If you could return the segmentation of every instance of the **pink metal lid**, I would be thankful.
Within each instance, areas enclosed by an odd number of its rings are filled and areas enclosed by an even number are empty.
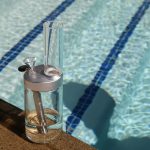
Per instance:
[[[45,75],[44,71],[44,67],[46,66],[42,65],[38,65],[40,66],[36,66],[32,69],[27,70],[24,75],[24,83],[25,87],[30,89],[34,91],[54,91],[60,87],[62,85],[63,75],[60,69],[56,68],[53,66],[48,65],[48,70],[47,68],[48,72],[49,70],[48,75]]]

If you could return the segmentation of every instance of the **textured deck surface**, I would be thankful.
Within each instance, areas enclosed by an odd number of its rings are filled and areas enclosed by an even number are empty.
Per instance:
[[[0,100],[0,135],[1,133],[0,140],[0,150],[10,150],[14,149],[19,150],[27,150],[25,149],[32,150],[76,150],[93,150],[95,149],[86,144],[67,134],[63,132],[62,133],[59,138],[58,138],[47,144],[38,144],[32,143],[26,139],[24,132],[24,115],[22,111],[16,107],[13,106],[7,103],[2,100]]]

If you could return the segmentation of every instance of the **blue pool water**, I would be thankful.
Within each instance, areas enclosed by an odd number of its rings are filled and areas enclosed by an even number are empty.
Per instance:
[[[110,149],[109,144],[114,146],[114,150],[119,150],[120,145],[118,143],[119,141],[127,140],[127,143],[131,143],[127,139],[132,137],[137,138],[146,138],[150,137],[150,117],[149,119],[150,109],[149,82],[150,64],[149,60],[150,54],[150,32],[149,28],[150,24],[150,9],[147,9],[144,15],[142,16],[135,29],[123,48],[123,50],[119,55],[115,63],[102,84],[93,101],[84,114],[81,121],[73,133],[74,136],[101,149]],[[91,82],[112,48],[124,30],[131,20],[135,13],[142,4],[144,0],[128,0],[124,1],[120,0],[89,0],[85,1],[77,0],[66,8],[66,10],[59,15],[56,20],[62,20],[64,23],[64,123],[75,107],[79,98],[84,95],[84,91]],[[4,56],[10,49],[43,19],[58,6],[63,2],[61,0],[51,3],[47,0],[41,1],[43,0],[22,0],[13,2],[8,8],[8,1],[0,1],[2,9],[0,11],[4,12],[0,17],[0,51],[0,57]],[[17,71],[17,67],[24,63],[21,61],[26,57],[33,55],[37,58],[37,64],[43,63],[43,39],[42,34],[39,34],[19,55],[4,68],[0,74],[0,86],[1,92],[0,97],[13,104],[23,109],[23,95],[22,74]],[[145,0],[145,2],[150,3],[149,0]],[[112,139],[117,140],[116,143]]]

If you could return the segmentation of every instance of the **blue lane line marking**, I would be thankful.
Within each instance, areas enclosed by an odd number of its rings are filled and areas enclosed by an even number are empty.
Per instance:
[[[53,11],[47,16],[37,25],[27,34],[15,45],[6,53],[3,56],[0,61],[0,72],[13,60],[21,53],[19,52],[22,52],[25,48],[26,47],[42,32],[43,28],[43,24],[44,22],[50,20],[48,21],[56,19],[61,13],[65,11],[65,9],[71,5],[75,0],[66,0],[64,1]]]
[[[67,118],[66,125],[66,129],[67,133],[72,134],[75,128],[76,128],[80,121],[83,115],[89,106],[92,102],[98,90],[102,83],[105,79],[108,73],[111,69],[115,63],[116,60],[128,41],[128,40],[132,34],[137,25],[144,15],[150,4],[150,0],[144,0],[142,4],[138,9],[134,16],[131,19],[131,20],[125,29],[120,36],[118,40],[114,45],[110,52],[100,67],[99,71],[96,74],[90,85],[87,87],[83,95],[79,99],[77,104],[73,110],[71,115]]]

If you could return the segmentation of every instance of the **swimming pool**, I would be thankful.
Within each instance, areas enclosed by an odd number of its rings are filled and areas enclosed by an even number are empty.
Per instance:
[[[150,137],[149,125],[150,119],[148,118],[149,112],[149,88],[148,90],[149,80],[148,74],[149,72],[149,61],[150,35],[149,27],[150,23],[149,8],[140,21],[114,65],[108,74],[96,96],[84,115],[83,114],[82,120],[73,133],[73,135],[88,143],[93,144],[97,142],[96,147],[103,148],[107,135],[111,138],[121,140],[126,139],[129,137]],[[78,99],[83,95],[84,91],[91,81],[101,65],[104,61],[112,48],[138,9],[142,4],[143,0],[128,0],[124,1],[118,0],[117,1],[111,0],[101,1],[103,0],[90,0],[86,1],[76,0],[65,9],[57,18],[59,20],[63,20],[64,24],[64,107],[64,120],[66,120],[77,103]],[[0,56],[1,57],[8,51],[24,36],[44,18],[58,6],[61,4],[62,0],[51,3],[47,0],[42,1],[28,0],[14,1],[8,8],[8,1],[0,1],[2,7],[1,11],[3,12],[0,18],[0,47],[1,51]],[[39,34],[19,55],[4,68],[0,74],[0,81],[1,97],[11,103],[23,109],[23,97],[22,74],[17,71],[17,67],[21,65],[24,58],[34,54],[39,64],[43,62],[43,39],[42,34]],[[116,102],[116,106],[113,113],[113,109]],[[109,125],[109,121],[111,114],[112,116]],[[68,90],[70,94],[68,96]]]

